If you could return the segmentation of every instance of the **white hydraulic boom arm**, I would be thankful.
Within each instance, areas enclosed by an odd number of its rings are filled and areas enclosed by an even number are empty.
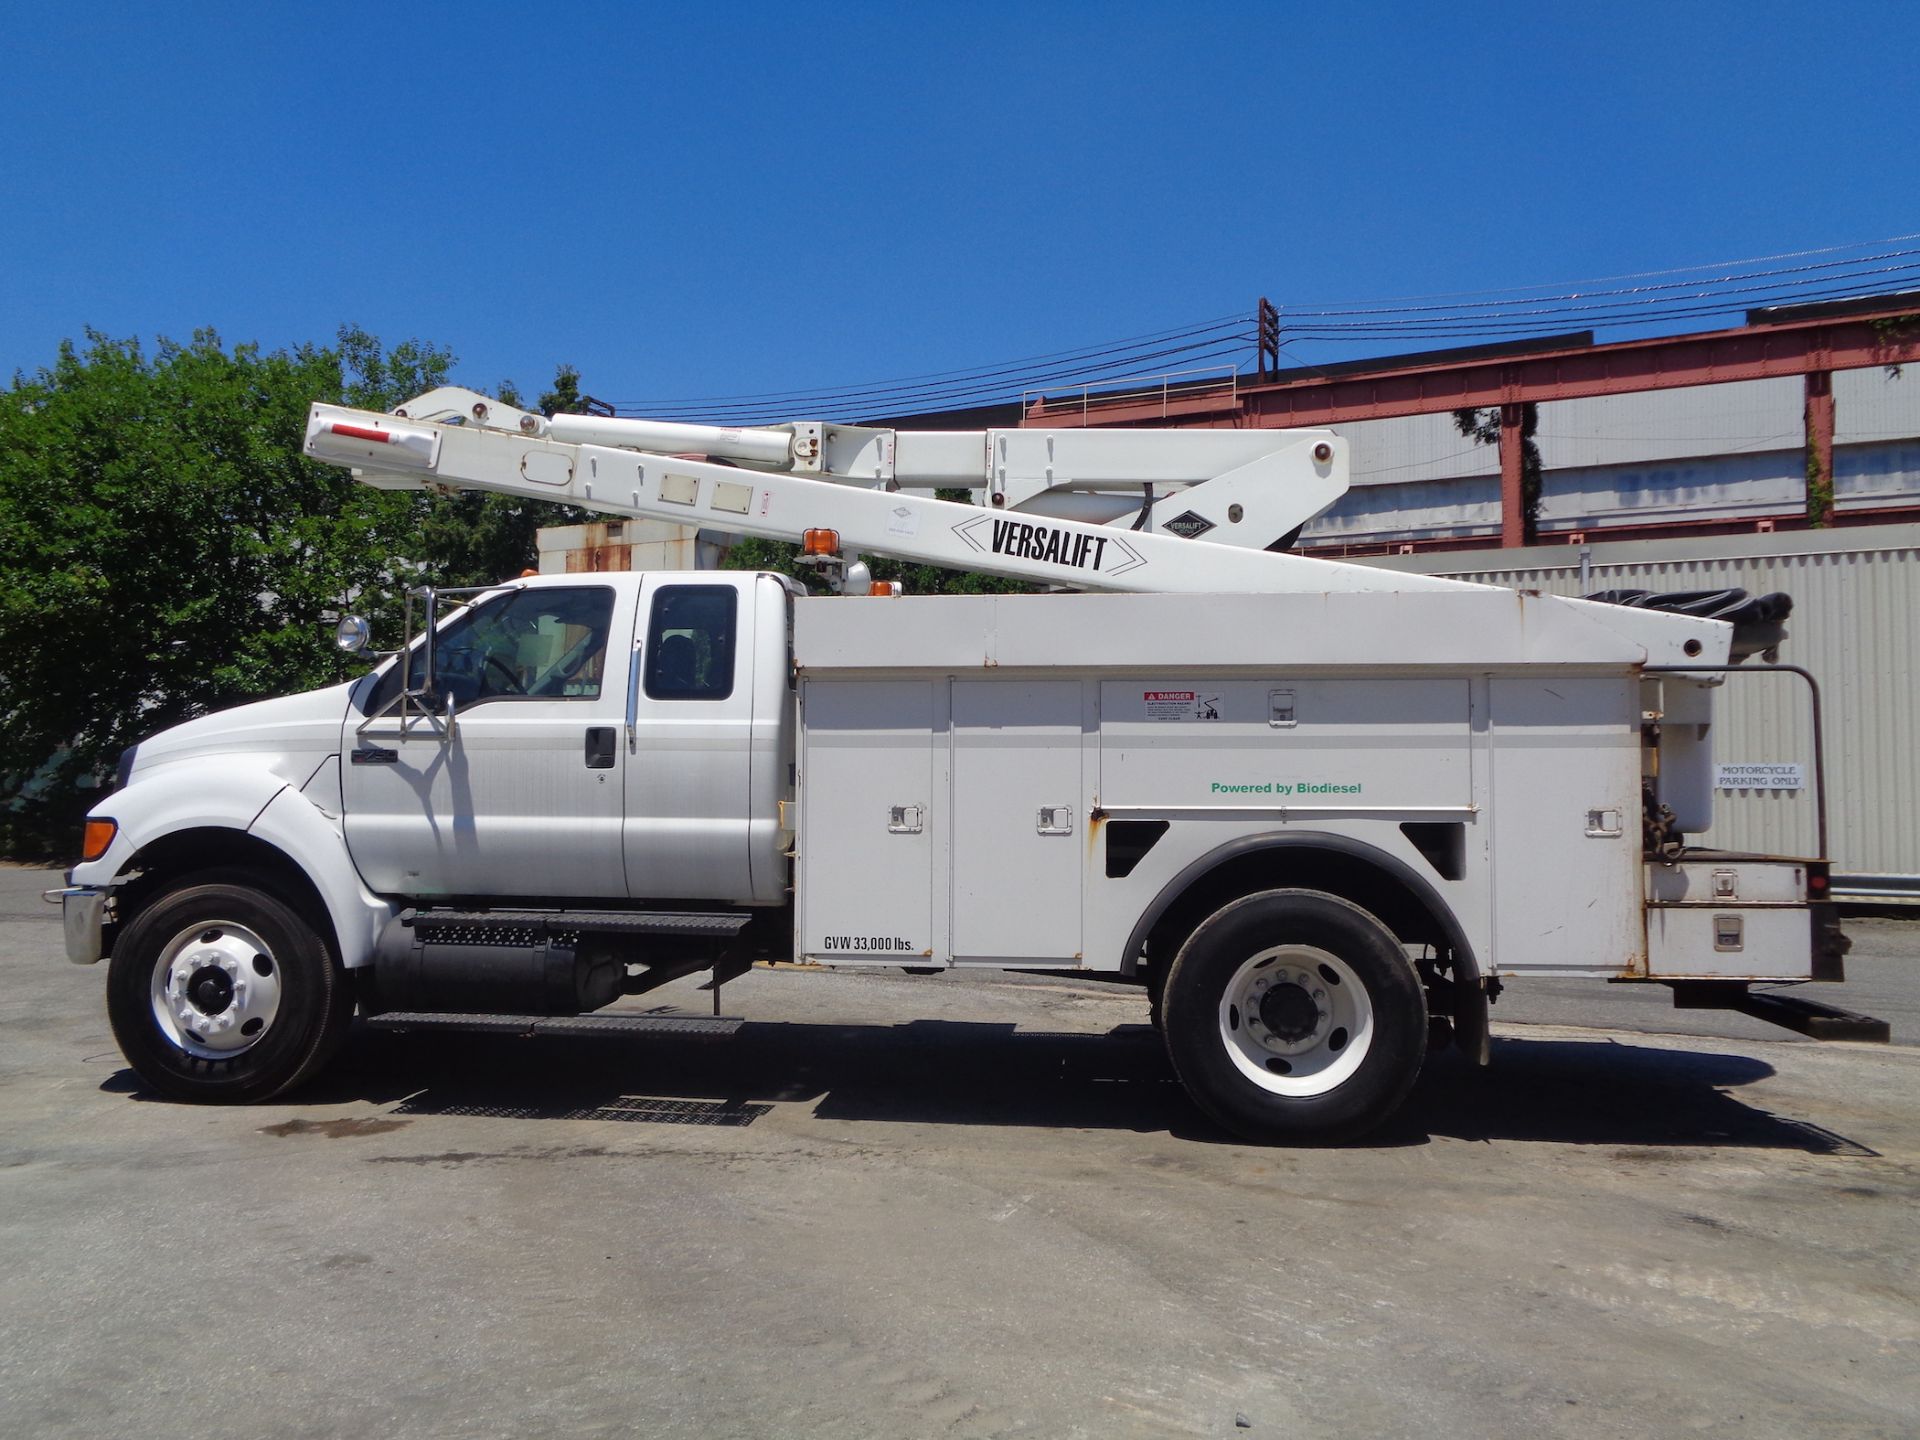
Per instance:
[[[570,414],[546,418],[449,386],[385,414],[316,403],[309,413],[304,452],[383,489],[479,489],[768,538],[798,540],[810,529],[834,530],[847,554],[870,553],[1073,589],[1171,592],[1452,591],[1483,588],[1451,580],[1271,552],[1264,549],[1346,490],[1344,441],[1323,431],[1063,431],[899,432],[814,423],[743,430]],[[989,503],[980,507],[908,492],[951,486],[983,491]],[[1103,496],[1115,522],[1150,514],[1136,529],[1048,509],[1098,508]],[[1175,506],[1142,498],[1155,485],[1182,486]],[[1216,544],[1243,526],[1258,544]],[[1157,507],[1181,511],[1161,527],[1152,520]],[[1062,504],[1021,511],[1050,495]]]

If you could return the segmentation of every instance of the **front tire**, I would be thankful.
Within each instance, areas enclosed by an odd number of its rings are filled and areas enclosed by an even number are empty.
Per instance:
[[[1166,980],[1163,1031],[1174,1069],[1196,1105],[1223,1126],[1252,1141],[1328,1142],[1353,1138],[1381,1122],[1400,1104],[1417,1078],[1427,1048],[1428,1022],[1424,991],[1398,940],[1373,915],[1342,898],[1311,890],[1273,890],[1242,897],[1203,921],[1182,947]]]
[[[291,1089],[321,1069],[342,1039],[354,1005],[347,979],[312,926],[282,900],[250,884],[209,877],[172,890],[143,907],[118,935],[107,976],[108,1013],[115,1037],[130,1066],[146,1084],[166,1097],[191,1101],[241,1103],[264,1100]]]

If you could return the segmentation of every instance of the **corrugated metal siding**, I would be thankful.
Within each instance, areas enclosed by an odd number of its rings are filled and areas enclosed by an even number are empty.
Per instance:
[[[1782,659],[1813,671],[1823,690],[1831,850],[1837,873],[1920,877],[1920,771],[1915,716],[1920,714],[1920,526],[1904,525],[1803,534],[1595,544],[1587,588],[1712,589],[1737,586],[1756,594],[1783,590],[1795,599]],[[1807,689],[1791,676],[1739,675],[1729,678],[1716,705],[1715,759],[1720,762],[1799,762],[1813,773]],[[1717,793],[1712,844],[1774,853],[1811,854],[1815,843],[1811,791]],[[1569,595],[1581,593],[1578,547],[1383,559],[1382,565]]]
[[[1804,451],[1716,456],[1586,470],[1547,471],[1543,476],[1540,516],[1543,529],[1579,529],[1646,521],[1655,514],[1662,521],[1740,518],[1773,515],[1803,509],[1806,483]]]
[[[1498,474],[1484,476],[1428,481],[1415,484],[1355,486],[1308,524],[1304,533],[1309,542],[1372,542],[1388,536],[1398,539],[1498,535],[1500,530],[1500,486]]]
[[[1537,438],[1545,470],[1541,520],[1549,532],[1626,524],[1758,517],[1798,511],[1805,501],[1804,384],[1796,377],[1554,402],[1540,406]],[[1363,543],[1499,533],[1499,451],[1460,436],[1449,413],[1362,422],[1336,427],[1352,442],[1351,491],[1304,531],[1306,543]],[[1910,506],[1920,499],[1920,367],[1906,367],[1896,376],[1878,368],[1835,372],[1835,495],[1851,508]]]
[[[1798,378],[1785,378],[1587,398],[1540,405],[1537,438],[1545,470],[1642,465],[1685,458],[1799,448],[1803,438],[1803,384]]]
[[[1450,412],[1351,423],[1330,427],[1350,440],[1350,482],[1355,488],[1490,475],[1498,477],[1499,463],[1496,449],[1460,435]]]
[[[1920,431],[1920,375],[1915,367],[1900,367],[1899,374],[1889,374],[1884,367],[1834,372],[1833,381],[1835,401],[1835,443],[1849,444],[1915,437]]]

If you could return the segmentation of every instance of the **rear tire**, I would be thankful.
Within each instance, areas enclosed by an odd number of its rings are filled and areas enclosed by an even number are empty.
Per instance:
[[[1381,1122],[1400,1104],[1417,1078],[1427,1048],[1428,1020],[1423,987],[1398,941],[1372,914],[1339,897],[1308,890],[1272,890],[1243,897],[1212,915],[1193,932],[1177,956],[1165,986],[1163,1032],[1175,1071],[1197,1105],[1218,1123],[1249,1140],[1317,1143],[1351,1139]]]
[[[295,1087],[322,1069],[343,1039],[354,1009],[346,976],[313,926],[282,900],[238,878],[206,876],[189,881],[153,900],[138,912],[117,937],[107,976],[108,1017],[123,1055],[145,1084],[167,1097],[191,1101],[241,1103],[265,1100]]]

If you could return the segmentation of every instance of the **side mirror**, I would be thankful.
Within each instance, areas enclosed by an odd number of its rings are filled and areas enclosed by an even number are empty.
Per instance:
[[[337,648],[346,653],[358,653],[366,649],[370,642],[370,625],[365,617],[348,614],[341,617],[337,624],[334,639]]]

